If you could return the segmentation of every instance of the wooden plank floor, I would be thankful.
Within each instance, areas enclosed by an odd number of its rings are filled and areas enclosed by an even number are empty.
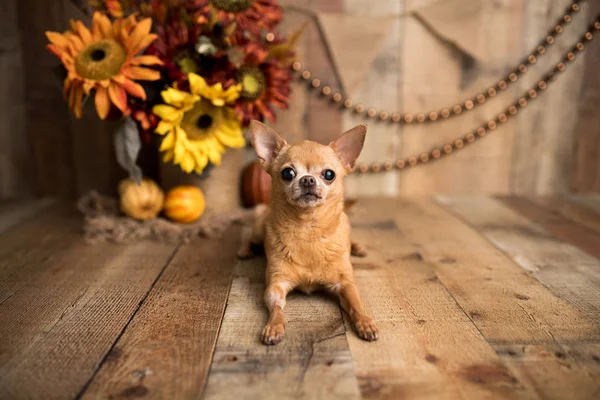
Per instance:
[[[55,202],[0,205],[0,236],[0,399],[7,399],[359,399],[600,399],[600,196],[540,198],[440,197],[433,199],[363,199],[353,208],[353,236],[368,247],[369,257],[354,260],[355,275],[367,309],[379,323],[381,338],[371,344],[358,339],[336,301],[325,295],[290,294],[286,311],[287,335],[281,344],[269,348],[259,343],[259,335],[268,317],[262,302],[265,261],[261,258],[241,262],[234,259],[240,230],[233,226],[222,240],[197,240],[184,246],[144,242],[128,245],[83,243],[80,230],[81,221],[72,208]]]

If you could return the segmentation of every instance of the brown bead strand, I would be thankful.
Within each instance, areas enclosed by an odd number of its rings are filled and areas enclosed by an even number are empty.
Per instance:
[[[504,123],[518,114],[519,110],[528,106],[530,102],[537,98],[547,87],[551,83],[554,81],[558,74],[564,71],[569,64],[575,60],[577,54],[583,51],[585,47],[579,45],[583,42],[593,40],[592,31],[600,31],[600,14],[596,17],[596,21],[588,27],[588,31],[582,36],[578,42],[569,49],[563,58],[563,61],[558,63],[552,70],[545,74],[543,78],[533,87],[523,94],[517,101],[502,112],[494,119],[487,122],[476,129],[476,130],[458,138],[451,142],[438,147],[434,148],[428,152],[423,152],[416,156],[410,156],[404,159],[399,159],[394,162],[390,161],[386,161],[382,163],[375,162],[370,164],[364,163],[359,164],[358,169],[361,173],[389,171],[395,167],[397,169],[403,169],[407,167],[412,167],[434,161],[442,157],[453,153],[453,151],[463,149],[466,145],[471,144],[484,137],[499,125]],[[564,68],[558,67],[562,64]]]
[[[554,25],[547,33],[545,37],[531,54],[524,59],[514,70],[496,84],[485,91],[476,95],[473,99],[469,99],[452,107],[436,111],[427,112],[402,114],[397,112],[391,114],[385,111],[380,110],[374,107],[367,107],[362,104],[357,104],[353,110],[356,114],[362,115],[367,118],[401,124],[422,123],[441,121],[460,114],[464,111],[469,111],[486,102],[488,98],[494,97],[497,93],[507,89],[512,84],[518,81],[519,77],[528,71],[529,66],[537,62],[538,58],[546,53],[547,48],[556,42],[556,37],[564,32],[565,25],[569,24],[572,20],[572,16],[580,10],[579,3],[583,0],[575,0],[568,7]],[[322,86],[322,81],[313,77],[311,82],[312,73],[306,69],[302,70],[302,64],[295,61],[292,65],[293,70],[300,73],[301,78],[310,83],[309,88],[318,90],[323,97],[330,99],[332,104],[343,104],[346,109],[352,109],[353,100],[349,98],[343,99],[340,93],[333,93],[331,86]]]

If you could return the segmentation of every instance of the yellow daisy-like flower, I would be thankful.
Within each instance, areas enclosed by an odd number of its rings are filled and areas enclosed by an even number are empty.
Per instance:
[[[157,56],[138,54],[156,39],[157,35],[150,33],[152,22],[150,18],[137,22],[134,15],[124,19],[118,19],[111,23],[107,16],[97,11],[93,16],[93,24],[91,32],[81,21],[71,21],[71,30],[63,34],[56,32],[45,32],[49,42],[47,48],[60,59],[68,72],[64,85],[64,91],[70,107],[77,117],[81,117],[83,93],[89,95],[95,88],[95,105],[100,118],[105,120],[113,103],[125,116],[129,113],[128,94],[145,100],[146,96],[143,87],[134,81],[145,80],[151,81],[160,79],[160,72],[144,67],[154,65],[162,65],[162,61]]]
[[[228,148],[240,148],[245,145],[240,120],[236,117],[234,108],[228,105],[240,97],[241,85],[232,86],[225,91],[220,83],[210,86],[206,82],[201,76],[192,73],[187,76],[190,84],[190,92],[185,92],[171,87],[160,93],[165,103],[153,107],[153,111],[161,120],[156,129],[156,133],[165,136],[161,144],[160,151],[164,152],[163,162],[173,161],[174,165],[179,165],[184,172],[189,173],[193,172],[201,173],[209,162],[220,166],[222,153]]]

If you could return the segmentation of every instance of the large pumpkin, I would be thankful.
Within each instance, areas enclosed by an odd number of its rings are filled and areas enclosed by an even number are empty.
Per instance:
[[[265,172],[258,161],[255,161],[246,166],[242,175],[242,199],[244,206],[249,207],[255,206],[259,204],[269,204],[271,200],[271,176]]]
[[[195,186],[187,185],[182,185],[171,189],[167,194],[164,204],[163,211],[166,217],[177,223],[190,223],[196,221],[203,214],[205,207],[205,199],[201,190]]]

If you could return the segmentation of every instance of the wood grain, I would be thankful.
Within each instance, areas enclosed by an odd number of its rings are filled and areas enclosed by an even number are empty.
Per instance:
[[[366,304],[380,323],[382,348],[373,348],[350,339],[350,343],[359,376],[367,376],[362,381],[363,395],[387,398],[412,397],[480,398],[484,389],[491,398],[566,398],[573,398],[570,393],[588,395],[599,389],[588,376],[587,369],[578,367],[572,358],[559,359],[554,354],[538,364],[527,364],[525,358],[506,359],[503,349],[508,345],[523,346],[528,343],[536,343],[542,348],[560,348],[560,344],[590,339],[597,328],[596,322],[557,297],[491,246],[478,234],[428,200],[412,201],[378,199],[358,202],[355,220],[381,227],[377,230],[355,229],[353,235],[367,245],[371,255],[364,261],[355,264],[355,270]],[[543,387],[546,368],[550,379],[560,377],[560,388],[550,385]],[[560,365],[565,360],[575,367],[567,374],[561,373]],[[387,369],[389,363],[395,364],[392,370]]]
[[[25,67],[26,121],[26,128],[31,154],[30,161],[34,168],[35,179],[34,192],[39,195],[70,196],[75,195],[75,170],[82,168],[81,166],[74,167],[72,163],[71,138],[71,130],[68,107],[62,93],[62,82],[55,72],[60,63],[58,59],[45,49],[47,42],[44,32],[48,30],[61,32],[68,28],[65,16],[64,0],[49,0],[41,4],[39,0],[17,1],[18,7],[19,24],[21,31],[21,43],[23,54],[23,63]],[[97,153],[96,157],[103,157]]]
[[[309,296],[294,293],[289,295],[285,311],[286,317],[286,336],[280,344],[270,347],[260,343],[260,334],[269,316],[264,304],[263,295],[265,287],[265,259],[258,258],[242,262],[237,265],[205,393],[206,399],[228,399],[233,398],[256,399],[272,399],[293,397],[315,399],[353,399],[359,397],[356,379],[353,372],[352,357],[349,351],[344,325],[337,300],[316,294]]]
[[[324,144],[328,144],[343,132],[341,114],[333,107],[329,107],[325,101],[320,97],[320,93],[317,89],[307,100],[307,108],[306,139],[313,140]],[[305,63],[317,78],[322,80],[323,85],[327,84],[339,90],[339,81],[335,71],[336,65],[332,64],[328,49],[324,44],[323,36],[317,24],[311,24],[306,31],[306,50]],[[303,4],[312,11],[339,12],[344,9],[344,0],[329,0],[325,2],[318,0],[304,0],[297,3]]]
[[[101,368],[82,398],[87,399],[125,398],[135,396],[151,399],[198,399],[204,388],[229,291],[239,236],[239,229],[230,229],[224,239],[216,240],[200,239],[183,246],[177,253],[122,336],[113,347]]]
[[[516,55],[521,53],[519,39],[521,14],[520,10],[521,0],[513,0],[495,4],[484,1],[469,2],[469,7],[462,6],[462,2],[451,1],[440,4],[425,0],[407,1],[407,8],[417,10],[415,18],[408,18],[406,22],[402,95],[405,112],[413,113],[435,111],[458,104],[462,106],[466,100],[485,90],[505,73],[508,65],[516,63]],[[493,190],[502,192],[509,189],[509,168],[515,124],[509,121],[480,141],[445,159],[419,167],[401,171],[399,194],[414,196],[436,193],[475,193]],[[404,125],[402,132],[402,157],[414,156],[449,142],[473,130],[499,112],[500,108],[516,96],[516,89],[510,88],[489,101],[485,104],[451,119],[424,125]],[[429,5],[431,9],[419,10]]]
[[[510,192],[516,194],[541,195],[567,191],[570,185],[573,161],[573,148],[575,144],[577,115],[584,65],[583,57],[578,57],[545,93],[527,106],[525,110],[517,116],[517,133],[513,143],[510,178],[511,182]],[[572,0],[545,0],[533,2],[528,1],[524,2],[523,17],[523,55],[535,48],[546,33],[564,13]],[[519,93],[526,91],[538,81],[541,75],[561,61],[562,53],[580,37],[588,23],[587,12],[587,2],[583,2],[580,11],[557,39],[557,44],[548,49],[547,53],[521,78],[517,84]]]
[[[586,195],[581,195],[571,196],[570,199],[578,204],[580,204],[600,215],[600,194],[588,194]]]
[[[587,235],[587,232],[591,231],[591,238],[585,238],[586,242],[592,241],[600,235],[600,214],[579,203],[572,196],[554,196],[550,197],[526,197],[527,209],[538,208],[535,214],[560,230],[561,225],[568,225],[564,227],[568,231],[582,235]],[[510,198],[506,198],[509,204],[510,206]],[[528,218],[534,220],[533,216]],[[577,245],[574,241],[573,244]]]
[[[582,80],[586,83],[580,87],[578,107],[578,117],[575,132],[575,148],[572,182],[569,189],[581,193],[600,192],[600,134],[600,116],[597,110],[600,97],[600,76],[597,72],[597,67],[600,63],[600,41],[594,41],[587,45],[582,71]],[[600,3],[592,1],[588,2],[588,14],[593,16],[600,12]]]
[[[73,245],[81,240],[81,234],[80,229],[81,219],[72,209],[60,205],[50,208],[35,219],[24,221],[15,227],[0,235],[0,305],[11,297],[32,278],[44,274],[51,265],[50,261],[54,258],[64,255]]]
[[[16,0],[4,0],[1,7],[3,22],[0,26],[0,94],[0,117],[0,199],[14,198],[30,195],[32,191],[33,169],[30,162],[26,126],[25,78],[23,61],[23,50],[21,43],[18,15],[18,6]]]
[[[363,104],[365,108],[374,107],[379,110],[385,110],[391,113],[404,108],[403,100],[399,95],[399,88],[402,83],[401,79],[404,44],[403,39],[404,19],[398,18],[388,24],[389,28],[382,43],[375,44],[379,50],[372,63],[371,70],[348,96],[354,101],[354,105]],[[364,148],[359,159],[359,163],[381,162],[387,160],[393,160],[399,157],[400,145],[400,129],[398,125],[371,119],[365,119],[364,114],[358,115],[351,111],[343,114],[342,122],[343,130],[350,129],[359,124],[368,124],[368,130]],[[398,193],[398,175],[393,172],[367,176],[359,174],[346,178],[346,194],[351,197],[381,195],[394,195]],[[403,2],[392,0],[382,0],[375,2],[367,2],[359,0],[345,0],[345,11],[348,15],[381,18],[400,14],[404,8]],[[359,47],[352,51],[360,51]],[[370,23],[368,18],[364,23]]]
[[[600,242],[600,234],[595,230],[577,223],[569,219],[562,216],[557,209],[547,202],[534,202],[524,198],[514,198],[510,197],[500,199],[506,204],[514,210],[541,227],[557,238],[578,248],[597,258],[600,258],[600,248],[597,247]]]
[[[27,281],[18,291],[0,305],[0,334],[1,340],[0,363],[0,398],[7,399],[43,397],[49,399],[74,398],[89,380],[119,335],[135,312],[174,251],[174,246],[144,242],[126,246],[102,243],[91,246],[80,240],[65,251],[60,251],[42,259],[39,266],[43,271]],[[28,240],[30,244],[38,241],[40,237],[32,234]],[[19,263],[15,261],[12,268],[19,268]]]
[[[452,198],[444,197],[438,199],[442,204],[465,221],[475,227],[486,238],[515,262],[547,287],[560,298],[567,301],[575,308],[587,316],[596,327],[595,331],[586,333],[592,338],[597,337],[599,322],[598,318],[600,307],[600,262],[572,245],[561,241],[536,224],[532,223],[516,212],[504,205],[501,201],[489,198]]]
[[[34,199],[30,198],[25,200],[18,200],[0,201],[0,234],[4,233],[12,227],[17,225],[36,215],[45,209],[56,203],[56,199],[52,198]]]

